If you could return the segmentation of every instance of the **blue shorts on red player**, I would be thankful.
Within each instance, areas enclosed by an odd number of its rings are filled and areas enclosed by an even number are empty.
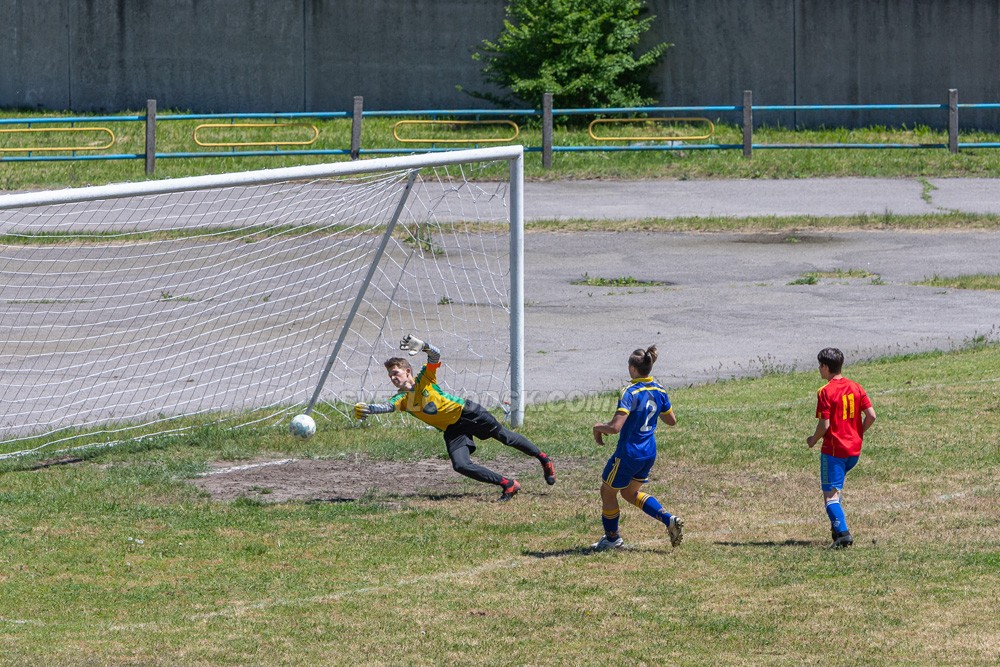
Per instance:
[[[820,474],[822,490],[828,492],[835,490],[842,491],[846,480],[846,474],[852,470],[859,460],[859,456],[841,457],[837,457],[821,453],[820,458]]]

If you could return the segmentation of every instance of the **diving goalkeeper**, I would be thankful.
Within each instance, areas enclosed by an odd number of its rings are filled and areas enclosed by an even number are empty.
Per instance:
[[[492,438],[539,460],[546,483],[552,486],[556,481],[554,467],[550,458],[525,437],[504,427],[483,407],[473,402],[446,393],[436,383],[436,372],[441,365],[439,349],[408,334],[400,341],[400,349],[413,356],[422,351],[427,353],[427,362],[415,378],[410,364],[405,358],[393,357],[384,362],[390,381],[400,391],[386,402],[374,404],[357,403],[354,408],[355,419],[363,419],[369,415],[405,411],[422,421],[442,431],[448,454],[456,472],[481,482],[499,485],[502,490],[499,501],[509,501],[522,487],[516,479],[504,476],[472,461],[471,455],[476,449],[472,436],[482,440]]]

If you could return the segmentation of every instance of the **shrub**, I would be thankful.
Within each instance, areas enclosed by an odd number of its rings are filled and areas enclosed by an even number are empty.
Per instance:
[[[551,92],[556,106],[571,108],[644,106],[653,102],[656,90],[649,80],[650,71],[661,59],[669,44],[661,43],[641,54],[635,53],[642,36],[649,28],[655,16],[645,16],[645,0],[512,0],[507,7],[503,30],[496,41],[484,40],[473,58],[484,63],[482,70],[484,80],[506,90],[509,94],[467,91],[473,96],[508,108],[523,103],[539,109],[544,93]]]

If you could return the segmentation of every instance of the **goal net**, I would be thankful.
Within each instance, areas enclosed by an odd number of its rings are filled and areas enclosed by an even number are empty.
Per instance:
[[[506,147],[138,183],[0,196],[0,458],[110,445],[156,434],[183,432],[210,423],[283,425],[295,414],[309,409],[319,424],[348,420],[352,403],[383,401],[393,394],[382,361],[401,354],[397,342],[410,332],[443,350],[442,386],[492,409],[502,407],[515,427],[522,417],[522,149]]]

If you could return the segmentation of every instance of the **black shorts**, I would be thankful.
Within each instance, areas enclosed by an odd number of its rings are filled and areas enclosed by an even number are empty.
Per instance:
[[[480,405],[471,401],[466,401],[460,418],[453,424],[447,427],[443,433],[449,456],[456,447],[468,447],[471,454],[477,449],[472,440],[472,436],[481,440],[493,438],[500,434],[503,428],[496,418]]]

